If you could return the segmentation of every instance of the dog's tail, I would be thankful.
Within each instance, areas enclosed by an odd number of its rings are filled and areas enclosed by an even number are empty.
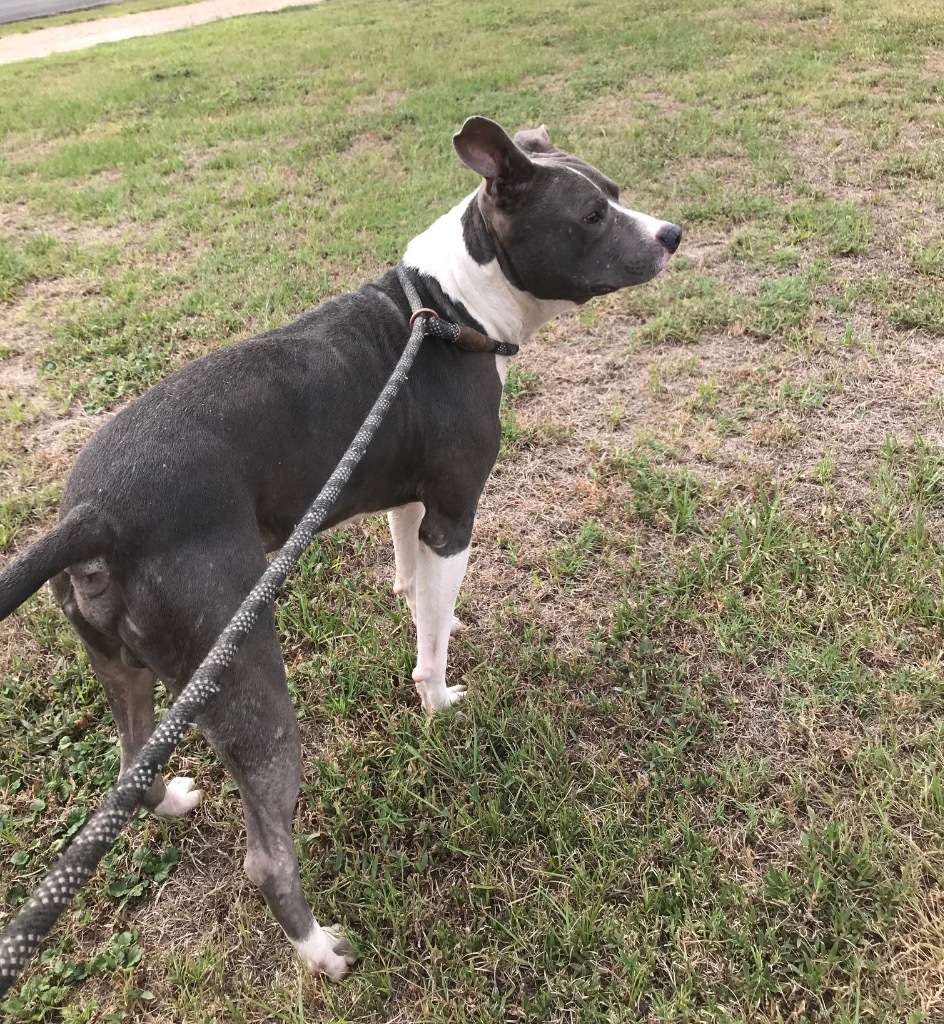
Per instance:
[[[103,553],[108,549],[106,533],[90,504],[83,504],[75,507],[54,527],[15,558],[0,574],[0,620],[4,619],[46,582],[69,565]]]

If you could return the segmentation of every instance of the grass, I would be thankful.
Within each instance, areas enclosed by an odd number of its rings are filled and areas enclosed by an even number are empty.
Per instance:
[[[140,817],[118,842],[1,1012],[9,1021],[690,1022],[935,1022],[944,1013],[942,644],[942,264],[939,77],[944,69],[944,27],[934,2],[671,1],[655,11],[604,0],[513,4],[342,0],[317,7],[225,22],[0,70],[0,408],[0,545],[9,556],[49,523],[73,453],[109,412],[188,359],[294,315],[391,264],[417,230],[473,187],[448,138],[468,113],[489,113],[510,127],[547,123],[556,139],[617,177],[631,206],[679,220],[687,231],[679,255],[657,283],[592,303],[525,346],[508,378],[501,458],[483,501],[460,615],[471,627],[452,643],[451,677],[471,688],[462,711],[427,723],[411,689],[413,628],[390,592],[390,544],[381,522],[320,538],[279,602],[278,624],[307,752],[297,826],[304,887],[320,918],[341,921],[361,952],[356,973],[336,987],[303,976],[243,872],[239,796],[199,736],[187,738],[171,768],[197,776],[207,801],[187,825]],[[76,640],[44,591],[0,630],[0,890],[11,913],[114,779],[119,761],[109,712]]]

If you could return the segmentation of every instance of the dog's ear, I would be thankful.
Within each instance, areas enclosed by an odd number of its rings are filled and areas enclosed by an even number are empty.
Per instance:
[[[456,151],[461,160],[485,179],[487,195],[501,202],[508,202],[529,182],[534,172],[534,166],[525,153],[520,149],[497,123],[481,116],[474,116],[467,119],[453,140]]]
[[[521,149],[527,153],[554,153],[559,151],[552,142],[550,134],[546,125],[542,125],[538,128],[522,130],[515,134],[513,142]]]

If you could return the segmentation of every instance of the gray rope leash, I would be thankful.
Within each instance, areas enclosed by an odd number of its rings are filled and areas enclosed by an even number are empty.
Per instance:
[[[398,263],[396,269],[399,281],[403,289],[412,310],[415,313],[422,308],[422,301],[418,292],[409,277],[402,263]]]
[[[0,997],[6,992],[118,836],[125,824],[139,807],[147,790],[209,700],[221,692],[220,679],[264,609],[271,604],[325,519],[363,455],[408,374],[433,318],[429,315],[415,316],[409,341],[389,379],[340,462],[283,547],[254,586],[126,774],[119,781],[0,936]],[[417,293],[398,264],[397,273],[413,310],[421,306]]]

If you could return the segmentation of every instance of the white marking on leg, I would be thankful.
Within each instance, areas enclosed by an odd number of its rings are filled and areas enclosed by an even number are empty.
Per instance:
[[[201,791],[196,788],[194,779],[189,777],[175,777],[166,784],[165,796],[152,812],[158,816],[174,818],[183,817],[199,805],[202,795]]]
[[[395,572],[394,593],[405,597],[412,619],[416,623],[416,574],[419,527],[425,512],[425,506],[420,502],[414,502],[388,512],[388,519],[394,548],[395,562]]]
[[[509,363],[509,356],[495,355],[496,366],[501,382],[503,389],[505,385]]]
[[[355,961],[354,950],[350,943],[341,933],[338,925],[322,928],[316,920],[312,917],[312,928],[304,939],[291,941],[301,961],[309,972],[316,975],[326,975],[333,980],[339,980],[347,974]]]
[[[466,690],[463,684],[447,687],[445,682],[449,639],[453,628],[455,602],[467,567],[470,551],[469,547],[455,555],[443,558],[421,541],[418,546],[417,569],[417,665],[412,675],[424,709],[430,713],[447,708],[462,699]]]

